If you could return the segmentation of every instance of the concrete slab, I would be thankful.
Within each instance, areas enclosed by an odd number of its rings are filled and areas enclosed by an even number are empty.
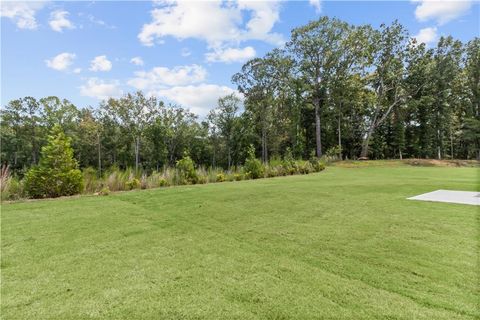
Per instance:
[[[438,190],[431,192],[408,198],[406,199],[413,200],[429,201],[440,202],[455,203],[459,204],[476,205],[480,205],[480,192],[459,191],[445,190]]]

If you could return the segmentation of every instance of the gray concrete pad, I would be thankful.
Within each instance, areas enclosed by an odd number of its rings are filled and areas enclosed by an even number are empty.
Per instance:
[[[476,205],[480,205],[480,192],[459,191],[443,190],[438,190],[431,192],[408,198],[406,199],[413,200],[429,201],[440,202],[454,203],[461,204]]]

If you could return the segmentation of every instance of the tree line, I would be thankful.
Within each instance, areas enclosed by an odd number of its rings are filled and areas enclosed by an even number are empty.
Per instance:
[[[68,100],[55,97],[41,98],[25,97],[11,101],[1,109],[1,161],[19,174],[38,162],[41,148],[46,142],[48,132],[57,124],[71,139],[75,157],[82,168],[95,167],[100,172],[110,167],[156,170],[165,166],[172,166],[187,153],[197,165],[228,168],[244,164],[250,144],[264,162],[290,154],[297,159],[328,154],[350,159],[363,158],[380,159],[413,157],[420,158],[480,158],[480,39],[476,38],[464,43],[449,36],[440,38],[436,46],[431,48],[412,39],[405,28],[397,22],[376,29],[369,25],[354,26],[337,19],[324,17],[292,30],[290,41],[281,49],[274,49],[263,57],[250,60],[231,78],[244,99],[234,94],[220,98],[216,107],[203,120],[182,106],[167,104],[155,97],[138,92],[101,102],[97,107],[78,108]]]

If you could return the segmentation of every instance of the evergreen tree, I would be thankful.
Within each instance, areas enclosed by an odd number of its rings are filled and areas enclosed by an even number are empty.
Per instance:
[[[27,173],[25,177],[25,188],[27,193],[34,198],[55,197],[72,195],[80,193],[83,187],[83,178],[77,162],[73,157],[73,150],[71,147],[71,139],[66,136],[59,125],[54,125],[48,138],[48,143],[42,149],[39,165],[31,168]]]

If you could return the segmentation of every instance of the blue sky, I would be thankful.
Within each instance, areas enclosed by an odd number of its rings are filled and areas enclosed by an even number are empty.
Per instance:
[[[68,99],[80,107],[97,106],[100,100],[110,96],[116,96],[139,89],[187,107],[202,117],[214,106],[218,97],[233,92],[235,88],[230,79],[246,60],[263,54],[287,41],[291,29],[323,15],[339,18],[353,24],[369,23],[375,26],[398,19],[415,36],[432,47],[441,35],[451,35],[465,42],[479,35],[480,2],[470,1],[317,1],[201,1],[179,2],[173,0],[146,2],[104,1],[52,2],[9,2],[1,0],[1,104],[5,105],[9,100],[30,95],[38,98],[53,95]]]

